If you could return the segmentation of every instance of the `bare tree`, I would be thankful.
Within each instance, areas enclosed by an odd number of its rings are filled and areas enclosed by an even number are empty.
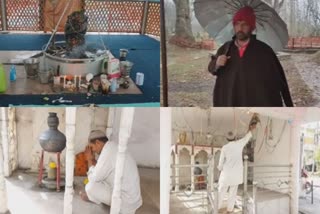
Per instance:
[[[177,37],[179,37],[187,40],[194,41],[193,33],[192,32],[191,22],[190,7],[189,0],[173,0],[176,6],[176,16],[175,35]]]
[[[175,27],[176,13],[175,5],[173,1],[169,0],[165,0],[164,2],[165,8],[165,13],[166,29],[166,33],[169,35],[173,34],[174,32]]]
[[[285,1],[283,0],[264,0],[265,2],[269,4],[272,8],[274,8],[277,13],[279,13],[281,8],[282,8],[283,5]]]
[[[318,1],[310,0],[308,0],[307,3],[306,14],[306,18],[309,22],[311,29],[311,33],[310,31],[311,36],[319,36],[320,34],[320,10],[319,12],[320,6]]]

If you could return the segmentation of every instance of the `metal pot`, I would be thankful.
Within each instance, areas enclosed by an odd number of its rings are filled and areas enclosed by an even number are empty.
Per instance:
[[[128,78],[130,77],[130,73],[133,65],[133,63],[129,61],[120,61],[120,67],[121,77]]]
[[[59,120],[56,113],[50,112],[47,121],[49,128],[49,130],[47,130],[41,133],[39,137],[40,144],[43,149],[44,150],[48,152],[59,152],[63,151],[66,146],[66,138],[64,134],[58,130]]]
[[[24,66],[27,74],[27,78],[34,79],[36,79],[38,76],[40,60],[36,58],[28,58],[30,59],[26,59],[22,62],[24,62]]]
[[[84,76],[89,73],[96,74],[100,73],[102,68],[103,62],[108,61],[108,55],[107,53],[91,58],[76,59],[60,57],[65,54],[56,54],[54,55],[50,53],[46,52],[45,52],[43,58],[44,56],[44,66],[47,67],[57,68],[58,64],[60,66],[60,70],[59,75],[79,75]],[[64,41],[59,41],[54,43],[58,47],[62,47],[66,46]],[[64,49],[62,48],[61,52],[64,53]],[[96,47],[99,48],[99,46]]]

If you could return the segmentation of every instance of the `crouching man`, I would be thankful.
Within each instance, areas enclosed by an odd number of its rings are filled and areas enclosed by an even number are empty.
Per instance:
[[[98,204],[102,203],[111,206],[112,194],[114,186],[115,168],[118,150],[118,144],[114,142],[109,141],[103,131],[95,130],[89,134],[89,144],[87,147],[85,152],[89,167],[88,173],[88,179],[89,181],[85,187],[85,192],[80,193],[81,198],[86,201],[90,201]],[[140,189],[140,179],[136,163],[130,154],[126,153],[125,161],[122,180],[121,195],[121,214],[134,214],[138,208],[142,205],[142,201]],[[99,155],[97,162],[95,158],[95,154]]]

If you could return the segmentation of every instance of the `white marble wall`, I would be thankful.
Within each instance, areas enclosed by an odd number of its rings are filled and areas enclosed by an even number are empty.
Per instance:
[[[60,121],[59,130],[64,133],[66,128],[65,123],[65,108],[16,108],[17,142],[17,152],[18,154],[17,163],[20,168],[30,168],[37,171],[40,158],[41,148],[38,139],[40,133],[48,129],[47,122],[48,112],[56,112]],[[159,129],[160,125],[159,120],[159,108],[136,108],[131,138],[129,140],[129,150],[139,166],[154,167],[160,167],[160,145],[159,141],[160,137]],[[104,131],[113,129],[113,136],[108,136],[110,139],[117,140],[119,120],[120,118],[119,109],[115,108],[110,109],[106,108],[77,108],[75,147],[75,154],[83,151],[88,141],[88,137],[90,130],[97,129]],[[45,153],[45,164],[48,163],[50,158],[54,161],[56,160],[55,155]],[[65,151],[63,151],[61,157],[61,164],[64,169],[65,157]],[[107,121],[113,116],[113,120]]]
[[[281,198],[275,198],[272,200],[268,199],[270,200],[259,201],[257,204],[257,209],[259,214],[271,214],[269,213],[276,214],[288,214],[290,213],[290,209],[289,204],[290,200],[289,196],[285,196]]]
[[[133,157],[136,161],[139,166],[152,167],[160,167],[160,108],[135,108],[135,113],[132,127],[131,136],[128,142],[128,150]],[[114,124],[113,135],[111,139],[117,142],[118,141],[119,125],[119,120],[121,115],[120,108],[114,108]]]
[[[17,136],[18,150],[18,164],[20,168],[30,168],[37,171],[40,157],[41,149],[38,139],[40,133],[48,129],[47,120],[48,112],[56,112],[59,118],[60,123],[58,128],[61,132],[66,133],[65,128],[65,108],[17,108],[16,111]],[[105,131],[107,127],[108,113],[108,108],[77,108],[75,146],[75,154],[83,151],[88,142],[88,135],[91,129],[98,129]],[[54,161],[56,160],[56,155],[45,153],[45,164],[48,163],[50,158]],[[61,164],[64,169],[65,157],[65,151],[63,151],[61,157]]]

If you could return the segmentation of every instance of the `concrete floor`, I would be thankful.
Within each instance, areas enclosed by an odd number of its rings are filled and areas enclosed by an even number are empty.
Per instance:
[[[23,60],[32,56],[39,53],[39,51],[0,51],[0,63],[4,63],[4,68],[6,73],[7,81],[7,90],[4,94],[50,94],[71,93],[66,89],[62,89],[63,82],[61,78],[61,89],[57,90],[53,87],[53,83],[45,84],[41,84],[39,78],[33,80],[27,78],[26,72],[23,64]],[[130,85],[128,89],[124,89],[120,87],[114,94],[142,94],[141,90],[137,87],[135,83],[130,79]],[[16,71],[17,77],[15,82],[10,82],[10,69],[11,65],[8,64],[10,61],[16,63]],[[80,92],[71,92],[74,93],[87,93],[87,90],[83,88]],[[81,83],[85,83],[84,77]]]
[[[64,192],[59,192],[51,191],[41,188],[37,184],[37,173],[26,172],[22,170],[15,171],[12,176],[6,179],[8,198],[8,206],[11,214],[22,214],[26,213],[39,214],[52,214],[63,213],[63,204]],[[143,201],[143,205],[137,210],[136,214],[153,214],[160,213],[160,169],[139,168],[141,183],[141,190]],[[82,201],[78,193],[84,188],[83,181],[85,177],[75,177],[75,191],[73,201],[73,213],[78,214],[104,214],[109,213],[109,207],[105,205],[95,205],[97,204]]]
[[[206,191],[201,191],[193,193],[192,196],[188,196],[184,193],[172,193],[170,197],[170,213],[173,214],[185,213],[186,214],[202,214],[207,213],[208,207],[207,195]],[[238,214],[242,213],[242,210],[235,207],[233,214]],[[238,204],[241,203],[241,196],[238,194],[237,200]],[[226,201],[223,202],[223,207],[226,207]]]
[[[200,192],[196,192],[189,196],[182,192],[176,193],[171,193],[170,198],[170,213],[174,214],[185,213],[183,214],[200,213],[206,213],[207,211],[207,206],[208,202],[206,198],[207,193],[204,191]]]
[[[311,202],[311,193],[307,194],[302,194],[303,196],[299,198],[299,212],[302,214],[315,214],[319,213],[320,207],[320,177],[314,177],[310,179],[312,179],[314,184],[313,201],[313,205]]]
[[[207,213],[208,208],[207,205],[208,204],[207,197],[207,193],[205,189],[204,191],[200,191],[196,192],[189,196],[183,192],[176,193],[172,192],[170,196],[170,213],[173,214],[185,213],[186,214],[202,214]],[[287,195],[277,192],[272,191],[268,191],[259,188],[259,190],[256,195],[257,199],[257,209],[263,203],[267,201],[274,200],[278,200],[285,197],[289,197]],[[236,203],[235,208],[233,211],[233,214],[238,214],[242,213],[242,199],[243,191],[241,185],[238,190]],[[223,209],[221,213],[226,213],[227,201],[227,194],[222,205],[222,209]],[[248,206],[248,210],[253,210],[253,205],[249,199]],[[252,198],[252,192],[249,191],[249,197]],[[312,213],[304,213],[307,214],[314,214]]]

